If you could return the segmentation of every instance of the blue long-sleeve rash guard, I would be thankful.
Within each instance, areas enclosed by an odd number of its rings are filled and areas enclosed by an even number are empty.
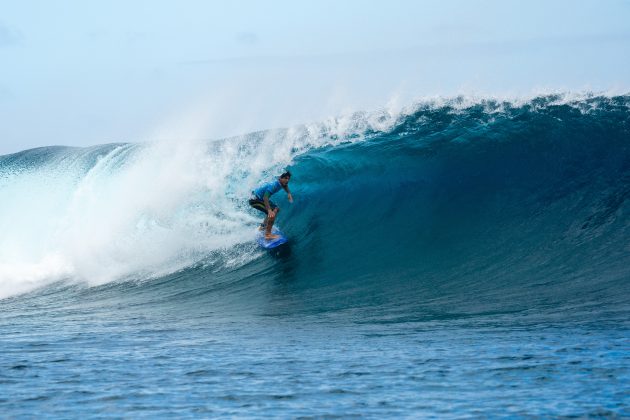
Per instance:
[[[263,200],[266,193],[270,196],[282,189],[282,186],[279,180],[275,180],[275,181],[265,184],[254,190],[253,192],[259,200]]]

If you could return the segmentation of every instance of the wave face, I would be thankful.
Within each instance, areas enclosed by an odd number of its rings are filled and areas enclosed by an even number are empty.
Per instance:
[[[423,103],[403,112],[363,114],[287,130],[276,130],[213,142],[187,142],[146,145],[114,144],[81,149],[48,147],[0,157],[0,231],[0,292],[5,297],[57,281],[84,281],[93,286],[123,280],[143,280],[171,275],[209,284],[227,276],[232,284],[246,279],[296,279],[308,301],[284,302],[266,310],[291,312],[369,308],[390,319],[461,316],[545,309],[556,311],[600,311],[613,313],[627,307],[630,270],[628,199],[630,195],[630,96],[589,96],[573,99],[563,96],[545,96],[519,102],[459,98]],[[293,172],[294,205],[279,196],[279,224],[292,241],[276,255],[263,253],[252,245],[252,231],[259,218],[245,203],[252,186],[288,166]]]
[[[457,102],[438,107],[425,106],[402,118],[390,132],[377,134],[368,142],[314,152],[296,161],[295,174],[305,203],[292,209],[287,219],[301,259],[313,261],[296,276],[314,278],[315,285],[329,282],[347,290],[363,289],[351,298],[343,296],[343,302],[369,301],[374,293],[387,300],[401,317],[419,313],[453,315],[502,311],[522,311],[533,308],[597,310],[619,308],[629,303],[630,252],[630,118],[628,97],[594,98],[557,104],[558,97],[544,97],[519,105],[489,101],[459,107]],[[338,290],[326,299],[327,303],[340,296]]]

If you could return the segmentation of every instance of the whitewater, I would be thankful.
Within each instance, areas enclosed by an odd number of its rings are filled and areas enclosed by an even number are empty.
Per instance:
[[[0,157],[0,403],[7,416],[188,417],[231,416],[496,417],[621,417],[629,415],[630,215],[630,96],[564,93],[513,99],[466,96],[425,100],[406,106],[351,114],[289,128],[271,129],[224,139],[179,139],[149,143],[120,143],[81,148],[57,146],[36,148]],[[252,189],[289,168],[294,204],[278,194],[279,224],[290,243],[271,253],[256,246],[253,235],[261,217],[246,204]]]

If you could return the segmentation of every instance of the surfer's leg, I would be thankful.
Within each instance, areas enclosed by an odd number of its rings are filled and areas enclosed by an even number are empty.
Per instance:
[[[274,239],[278,237],[278,236],[271,233],[276,216],[280,208],[276,207],[272,210],[272,215],[269,217],[267,219],[266,229],[265,236],[266,239]]]
[[[250,206],[261,212],[266,215],[265,216],[265,217],[259,228],[261,230],[265,230],[267,225],[268,220],[267,213],[264,202],[262,200],[256,199],[250,199],[249,202]]]
[[[274,223],[275,222],[276,210],[275,208],[272,212],[272,215],[266,218],[267,221],[266,226],[266,235],[271,235],[271,231]]]

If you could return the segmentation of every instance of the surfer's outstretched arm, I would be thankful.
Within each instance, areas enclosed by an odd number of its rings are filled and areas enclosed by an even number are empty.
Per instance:
[[[285,191],[286,191],[289,202],[291,203],[293,202],[293,198],[288,186],[288,184],[282,186]]]

